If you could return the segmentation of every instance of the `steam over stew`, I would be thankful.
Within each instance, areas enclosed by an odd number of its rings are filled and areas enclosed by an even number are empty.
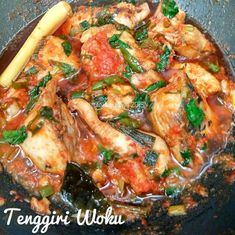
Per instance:
[[[235,104],[235,84],[229,80],[216,48],[194,25],[185,23],[185,13],[172,1],[162,0],[155,12],[151,13],[148,4],[133,4],[127,1],[104,7],[80,6],[76,10],[55,33],[44,38],[21,73],[8,89],[1,87],[0,126],[1,130],[0,143],[1,162],[7,172],[19,183],[34,196],[51,199],[62,192],[66,194],[66,187],[72,195],[71,184],[75,182],[74,191],[90,192],[99,195],[99,200],[114,206],[119,204],[123,206],[135,203],[137,199],[153,195],[174,195],[178,193],[199,174],[202,168],[223,145],[230,131]],[[78,175],[89,178],[89,189],[76,181]],[[76,198],[76,206],[86,197],[80,200]],[[123,213],[119,206],[115,213]]]

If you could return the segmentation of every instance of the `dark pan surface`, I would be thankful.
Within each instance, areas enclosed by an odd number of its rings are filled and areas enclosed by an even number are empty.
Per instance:
[[[235,234],[235,185],[230,186],[223,182],[223,170],[219,167],[215,166],[215,172],[212,174],[201,179],[202,183],[209,189],[209,199],[205,200],[197,199],[200,201],[199,206],[191,211],[187,216],[170,218],[166,214],[160,207],[160,202],[156,203],[155,207],[148,220],[149,227],[144,227],[137,221],[136,223],[113,227],[82,227],[75,224],[68,227],[60,226],[51,227],[46,234],[50,235],[101,234],[187,234],[198,235]],[[187,12],[190,20],[196,21],[216,42],[226,56],[225,59],[229,67],[231,64],[231,73],[235,72],[235,19],[233,18],[235,14],[235,1],[215,0],[179,0],[180,7]],[[12,0],[8,1],[0,1],[0,52],[3,51],[7,43],[14,35],[17,32],[28,23],[58,1],[56,0]],[[10,227],[6,225],[6,216],[3,212],[5,208],[13,207],[22,208],[21,214],[36,215],[29,208],[27,203],[23,202],[13,202],[9,196],[9,190],[15,190],[23,194],[27,193],[21,187],[13,184],[7,175],[1,173],[0,178],[1,180],[0,195],[7,197],[9,202],[4,206],[0,208],[0,235],[26,235],[31,234],[32,226],[19,226],[14,219]],[[35,23],[18,35],[14,41],[0,60],[0,68],[2,69],[10,60],[9,55],[16,51],[22,45],[22,37],[29,34]],[[101,4],[109,3],[112,1],[93,1],[97,4]],[[80,4],[84,2],[75,0],[76,4]],[[235,149],[233,146],[231,151],[235,153]],[[182,226],[176,226],[179,222]],[[175,201],[180,200],[176,198]]]

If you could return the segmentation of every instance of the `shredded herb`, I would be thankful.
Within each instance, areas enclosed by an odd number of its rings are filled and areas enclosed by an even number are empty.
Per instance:
[[[2,133],[3,138],[0,141],[0,143],[5,143],[14,144],[12,145],[20,144],[24,142],[28,135],[27,134],[26,127],[24,126],[23,125],[20,129],[16,130],[4,130]]]
[[[57,62],[59,63],[58,65],[60,66],[58,66],[63,72],[66,77],[70,77],[71,76],[75,73],[76,73],[76,72],[75,68],[71,65],[66,63],[61,62]]]
[[[106,87],[106,86],[110,86],[115,83],[120,83],[122,84],[126,82],[123,79],[116,75],[111,75],[113,76],[110,76],[106,78],[105,79],[100,81],[96,83],[92,86],[92,90],[95,91],[100,90]]]
[[[134,72],[133,71],[129,65],[128,64],[125,68],[125,70],[122,74],[124,78],[125,76],[125,78],[130,79],[132,76]]]
[[[64,50],[64,52],[67,56],[71,56],[70,55],[72,52],[72,46],[70,42],[69,41],[65,41],[61,44]]]
[[[131,127],[121,125],[121,126],[114,125],[111,123],[114,127],[126,135],[127,135],[133,139],[136,142],[145,147],[147,147],[152,148],[156,138],[154,136],[146,134],[135,129]]]
[[[202,151],[206,151],[208,147],[207,144],[208,143],[204,143],[201,148]]]
[[[73,67],[74,66],[66,63],[53,60],[48,61],[53,65],[57,67],[63,72],[66,77],[69,77],[75,74],[76,73],[76,69]]]
[[[156,68],[158,72],[163,72],[166,68],[169,62],[170,54],[171,54],[171,50],[166,46],[164,50],[162,55],[160,57],[160,62],[156,64]]]
[[[137,30],[136,31],[134,36],[136,41],[138,42],[142,42],[142,41],[147,39],[148,37],[148,29],[146,24],[142,26]]]
[[[134,5],[138,4],[137,3],[137,1],[135,0],[118,0],[118,2],[123,2],[130,3]]]
[[[174,173],[178,175],[180,173],[180,169],[177,167],[173,167],[175,168],[171,168],[164,171],[161,175],[162,178],[165,178],[172,174],[174,174]]]
[[[37,86],[36,86],[31,90],[29,92],[30,100],[26,108],[26,112],[29,112],[34,106],[38,99],[41,92],[41,88],[44,88],[49,80],[51,80],[52,77],[50,73],[47,73],[49,74],[42,78],[42,79]]]
[[[181,155],[184,160],[182,164],[184,166],[188,166],[192,157],[191,153],[192,152],[188,149],[183,151],[182,150]]]
[[[187,118],[192,125],[194,126],[192,127],[198,127],[203,122],[205,115],[203,111],[197,104],[195,99],[191,99],[187,105],[185,107],[186,114]]]
[[[136,129],[139,128],[140,125],[138,121],[130,117],[129,118],[128,112],[123,112],[113,119],[113,121],[117,121],[122,124],[129,127]]]
[[[165,16],[171,19],[177,15],[179,11],[179,9],[175,1],[173,0],[164,0],[162,6],[162,11],[164,15]]]
[[[98,148],[104,164],[107,164],[109,161],[118,159],[119,155],[111,150],[105,148],[101,145],[98,145]]]
[[[44,106],[40,109],[40,113],[41,117],[42,117],[49,120],[53,120],[55,121],[53,114],[53,110],[51,107],[47,106]]]
[[[80,23],[81,30],[82,29],[84,31],[90,28],[90,25],[88,21],[86,20]]]
[[[173,187],[167,187],[165,190],[165,195],[168,196],[175,196],[179,194],[182,190],[179,188],[175,187],[171,186]]]
[[[104,9],[104,10],[98,13],[97,16],[97,21],[95,25],[93,26],[102,26],[107,24],[111,24],[114,23],[114,19],[112,14],[108,13],[107,9]]]
[[[114,34],[113,36],[109,38],[109,43],[111,47],[116,49],[125,48],[130,48],[128,49],[132,48],[127,44],[121,40],[120,39],[121,34]]]
[[[157,82],[153,84],[152,84],[145,89],[145,92],[149,93],[156,90],[157,89],[161,88],[166,86],[167,83],[165,82],[167,81],[161,80]]]
[[[101,96],[97,96],[92,99],[92,103],[93,107],[95,107],[96,110],[99,111],[103,105],[107,102],[107,95],[99,95]]]
[[[83,91],[77,91],[79,92],[74,92],[71,97],[72,99],[83,98],[84,98],[85,94],[85,92]]]
[[[150,99],[149,95],[148,94],[143,92],[144,93],[138,93],[135,97],[133,103],[134,103],[134,107],[130,110],[130,112],[135,113],[140,113],[147,108],[147,109],[150,113],[152,111],[152,107],[153,103]]]
[[[144,71],[143,67],[141,65],[137,59],[129,53],[129,51],[125,48],[121,47],[120,49],[125,61],[129,65],[132,70],[133,71],[137,73],[143,73]]]
[[[209,65],[209,69],[214,73],[218,73],[220,71],[220,67],[213,63],[210,63]]]
[[[32,66],[32,67],[28,69],[25,73],[27,75],[33,75],[37,73],[38,73],[38,71],[36,67],[34,66]]]
[[[156,163],[158,156],[159,155],[155,152],[151,150],[152,151],[147,151],[145,155],[145,157],[143,163],[146,165],[150,166],[154,166]]]

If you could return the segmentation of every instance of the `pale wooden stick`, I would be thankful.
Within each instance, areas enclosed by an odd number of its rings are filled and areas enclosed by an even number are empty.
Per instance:
[[[0,76],[0,84],[4,87],[9,87],[11,84],[18,76],[22,71],[37,47],[39,42],[43,39],[43,37],[47,36],[54,33],[65,21],[72,14],[72,10],[70,5],[66,1],[61,1],[50,9],[48,11],[42,18],[37,25],[24,44],[20,50],[8,66]]]

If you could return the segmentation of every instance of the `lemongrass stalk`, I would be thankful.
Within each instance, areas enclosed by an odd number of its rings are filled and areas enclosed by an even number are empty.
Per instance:
[[[66,1],[61,1],[46,12],[46,13],[39,22],[22,47],[14,58],[8,66],[0,76],[0,84],[4,87],[9,87],[11,84],[18,76],[22,71],[37,47],[40,41],[46,36],[53,34],[66,20],[72,13],[71,7]]]

